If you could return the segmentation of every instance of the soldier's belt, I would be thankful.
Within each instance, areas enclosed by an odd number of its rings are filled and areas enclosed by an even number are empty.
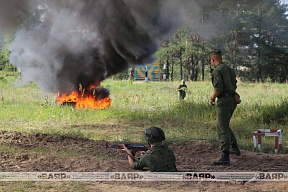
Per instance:
[[[218,100],[220,98],[224,98],[233,97],[234,95],[234,93],[221,93],[218,97],[217,95]]]

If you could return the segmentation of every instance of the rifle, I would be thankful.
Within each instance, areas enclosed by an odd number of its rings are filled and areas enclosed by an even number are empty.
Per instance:
[[[144,145],[140,144],[123,144],[130,150],[134,150],[135,152],[138,151],[147,151],[150,149]],[[123,149],[122,146],[121,146],[118,144],[116,144],[109,146],[107,142],[105,148],[112,148],[119,149]]]

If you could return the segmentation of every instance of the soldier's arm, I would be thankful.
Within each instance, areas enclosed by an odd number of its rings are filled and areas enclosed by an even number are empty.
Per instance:
[[[137,161],[131,151],[123,144],[122,148],[123,146],[123,149],[122,150],[126,152],[128,155],[128,161],[131,167],[133,167],[133,163]]]
[[[213,74],[214,74],[214,79],[213,83],[214,91],[219,92],[223,92],[224,88],[223,75],[225,74],[222,74],[222,70],[215,70]],[[218,96],[217,94],[216,96]]]
[[[139,160],[134,162],[132,168],[136,170],[140,170],[144,168],[145,167],[147,167],[147,162],[149,158],[147,154],[144,154]]]
[[[213,76],[214,74],[214,79],[213,83],[214,89],[213,93],[209,101],[210,105],[214,105],[214,104],[216,97],[220,95],[223,91],[224,87],[222,76],[222,72],[220,70],[216,70],[215,72],[214,70]]]

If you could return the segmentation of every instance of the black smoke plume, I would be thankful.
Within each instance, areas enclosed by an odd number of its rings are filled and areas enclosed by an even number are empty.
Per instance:
[[[27,82],[32,81],[36,82],[40,88],[46,91],[65,93],[73,90],[77,90],[80,82],[84,88],[110,76],[126,70],[129,64],[138,64],[151,62],[155,59],[154,55],[159,47],[160,40],[183,24],[185,15],[183,11],[183,5],[177,1],[173,0],[32,0],[14,0],[11,9],[16,13],[8,23],[18,27],[15,38],[10,47],[10,62],[18,68],[23,76],[23,80]]]

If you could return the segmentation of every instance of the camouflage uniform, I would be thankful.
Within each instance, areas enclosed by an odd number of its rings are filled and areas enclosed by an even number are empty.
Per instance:
[[[218,133],[218,137],[221,143],[221,148],[220,146],[221,151],[230,151],[230,145],[232,145],[232,148],[238,148],[236,139],[234,134],[229,125],[230,124],[230,120],[232,116],[237,104],[235,102],[233,95],[237,87],[236,85],[237,81],[236,79],[236,75],[233,69],[227,65],[221,62],[212,72],[212,83],[215,91],[222,92],[218,97],[217,104],[217,108],[218,120],[217,125]]]
[[[140,170],[144,168],[145,167],[149,168],[152,172],[173,172],[177,171],[175,164],[175,156],[173,150],[162,144],[162,142],[158,142],[153,144],[156,145],[152,147],[151,150],[146,153],[137,161],[133,163],[133,169]]]
[[[187,85],[185,85],[185,82],[183,83],[178,86],[177,90],[178,90],[178,91],[178,95],[180,100],[185,98],[186,96]],[[178,89],[182,89],[180,90],[179,91]]]

